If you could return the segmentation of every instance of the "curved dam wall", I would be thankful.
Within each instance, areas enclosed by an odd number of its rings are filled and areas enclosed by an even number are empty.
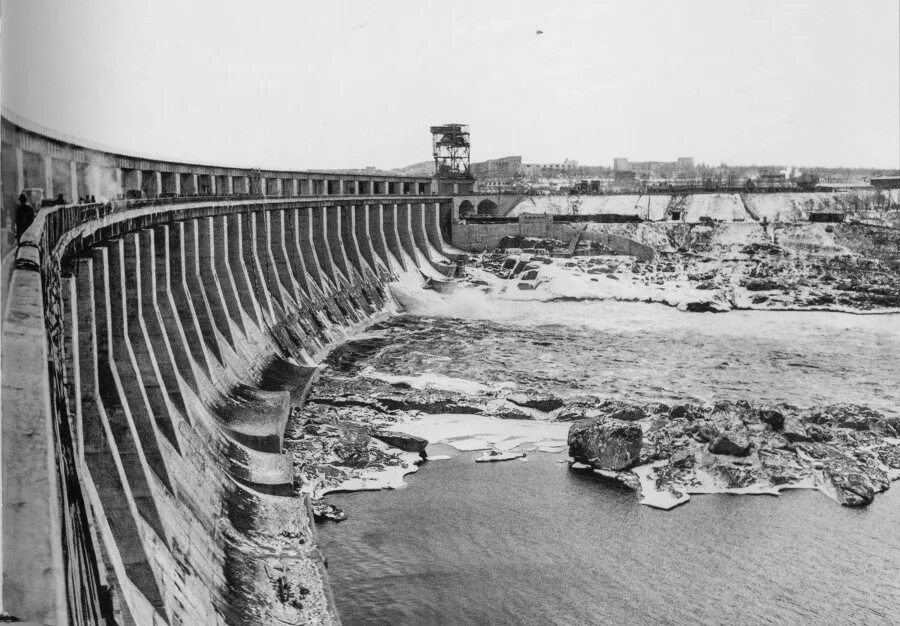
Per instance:
[[[285,424],[317,376],[316,360],[353,330],[395,310],[387,285],[403,272],[431,282],[449,281],[463,256],[442,239],[438,216],[450,199],[394,196],[333,196],[326,198],[211,200],[150,206],[74,205],[44,209],[20,241],[4,302],[2,350],[2,609],[20,619],[39,623],[202,624],[337,623],[339,619],[333,607],[309,509],[282,445]]]

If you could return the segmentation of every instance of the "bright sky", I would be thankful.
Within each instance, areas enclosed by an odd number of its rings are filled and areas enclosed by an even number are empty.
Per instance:
[[[586,164],[610,164],[616,155],[638,160],[668,160],[687,155],[709,163],[900,167],[900,4],[895,0],[572,1],[548,0],[264,1],[210,0],[125,2],[114,0],[2,0],[2,99],[6,106],[37,123],[130,152],[226,164],[284,168],[395,167],[430,159],[429,125],[447,122],[470,123],[474,160],[521,154],[527,162],[549,162],[572,158]]]

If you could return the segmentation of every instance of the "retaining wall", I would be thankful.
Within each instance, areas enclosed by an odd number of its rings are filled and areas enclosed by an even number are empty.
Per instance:
[[[463,250],[480,252],[495,250],[504,236],[518,236],[558,240],[568,242],[577,234],[583,239],[600,242],[617,253],[635,256],[639,258],[652,259],[656,254],[654,248],[620,235],[592,230],[585,230],[584,226],[589,222],[555,222],[551,215],[522,215],[514,223],[476,223],[454,222],[452,226],[452,239],[454,244]]]

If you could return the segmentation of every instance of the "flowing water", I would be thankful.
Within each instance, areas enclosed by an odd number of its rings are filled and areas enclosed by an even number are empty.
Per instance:
[[[451,451],[452,460],[427,462],[400,491],[330,495],[331,500],[348,511],[349,521],[319,528],[339,611],[346,623],[424,624],[441,623],[899,623],[900,615],[900,490],[897,485],[864,510],[844,509],[818,492],[796,491],[779,497],[714,495],[698,497],[669,513],[640,506],[634,493],[591,474],[569,470],[559,454],[532,453],[526,463],[474,464],[474,454]],[[513,382],[519,390],[547,392],[563,398],[591,394],[634,401],[737,400],[788,402],[802,407],[839,402],[863,403],[886,413],[900,413],[900,317],[819,313],[731,312],[723,315],[683,313],[658,305],[605,302],[505,303],[457,296],[414,302],[409,313],[373,328],[381,347],[359,363],[377,373],[436,379],[451,377],[491,386]],[[447,453],[447,446],[433,446],[429,453]]]

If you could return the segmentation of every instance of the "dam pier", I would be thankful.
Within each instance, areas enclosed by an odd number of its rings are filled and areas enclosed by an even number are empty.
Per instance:
[[[44,207],[4,262],[5,293],[2,332],[2,609],[9,617],[44,624],[338,623],[306,496],[300,495],[290,458],[283,449],[284,428],[291,411],[300,407],[317,375],[316,361],[354,329],[395,309],[386,285],[403,273],[434,284],[451,280],[465,256],[445,241],[451,198],[432,194],[432,179],[371,171],[305,172],[245,170],[152,160],[104,151],[16,119],[3,118],[4,193],[34,187],[73,198],[98,197],[102,202]]]

